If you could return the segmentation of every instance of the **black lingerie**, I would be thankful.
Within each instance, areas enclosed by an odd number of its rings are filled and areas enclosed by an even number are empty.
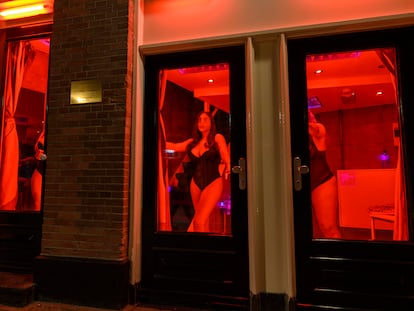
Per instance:
[[[219,169],[219,165],[221,161],[219,151],[213,148],[206,151],[199,157],[195,156],[190,150],[189,155],[190,159],[193,164],[194,170],[193,179],[196,185],[202,190],[206,187],[216,179],[220,177]]]
[[[330,179],[330,178],[334,176],[327,162],[326,155],[326,151],[319,151],[316,147],[314,143],[312,138],[310,136],[310,147],[309,145],[310,153],[310,172],[311,186],[311,190],[313,190],[322,184]]]

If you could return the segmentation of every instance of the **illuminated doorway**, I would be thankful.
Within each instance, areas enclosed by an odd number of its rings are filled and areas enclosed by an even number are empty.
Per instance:
[[[160,98],[164,102],[159,106],[160,134],[160,141],[159,146],[166,146],[159,151],[160,162],[166,175],[166,184],[158,182],[158,192],[160,196],[158,202],[158,231],[178,230],[192,232],[201,232],[223,234],[231,234],[230,155],[230,121],[229,63],[220,63],[177,69],[163,70],[160,77],[162,86]],[[158,177],[163,180],[164,175]]]
[[[225,48],[146,56],[145,61],[145,102],[143,190],[142,267],[141,297],[153,303],[181,304],[193,307],[221,306],[232,305],[244,309],[249,303],[249,285],[247,223],[247,198],[245,169],[246,145],[245,83],[244,46],[234,46]]]
[[[31,269],[34,257],[39,254],[41,238],[42,200],[44,177],[47,156],[45,152],[46,112],[50,39],[49,35],[22,37],[20,32],[11,29],[7,32],[4,68],[3,99],[1,118],[0,147],[0,223],[4,225],[2,233],[4,245],[7,250],[0,254],[0,268],[17,270],[24,269]]]
[[[307,55],[306,64],[310,158],[310,171],[314,238],[335,238],[361,240],[388,240],[403,241],[408,239],[408,225],[405,198],[405,180],[402,169],[404,165],[401,151],[400,122],[400,101],[398,95],[398,77],[395,48],[377,48],[345,51],[343,52]]]
[[[414,67],[414,48],[407,38],[414,36],[413,27],[389,30],[292,40],[288,41],[289,65],[289,87],[294,186],[293,192],[294,210],[297,299],[297,310],[332,309],[373,309],[390,310],[402,304],[408,310],[414,307],[412,301],[414,249],[412,231],[413,196],[411,191],[414,178],[412,160],[414,153],[413,106],[414,90],[412,86]]]

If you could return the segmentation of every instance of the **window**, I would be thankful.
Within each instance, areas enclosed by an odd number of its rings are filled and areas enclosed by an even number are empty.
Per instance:
[[[229,172],[230,166],[230,122],[229,63],[213,63],[190,67],[170,69],[164,69],[159,72],[158,123],[158,173],[157,222],[159,231],[198,232],[221,234],[231,234],[231,201]]]
[[[386,240],[403,241],[408,240],[407,210],[405,199],[405,187],[403,169],[403,159],[401,151],[398,86],[395,48],[380,48],[374,49],[307,55],[306,66],[308,105],[310,164],[312,198],[313,238],[338,238],[356,240]]]

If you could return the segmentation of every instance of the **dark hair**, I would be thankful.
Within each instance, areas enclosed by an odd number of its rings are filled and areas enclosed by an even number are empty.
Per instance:
[[[203,114],[207,115],[210,120],[211,126],[207,139],[206,147],[210,149],[212,148],[216,148],[215,137],[216,133],[216,127],[215,123],[214,118],[210,112],[204,111],[200,111],[197,115],[194,123],[192,136],[193,140],[191,144],[189,146],[189,150],[190,150],[201,140],[202,136],[201,132],[198,129],[198,121],[201,115]]]

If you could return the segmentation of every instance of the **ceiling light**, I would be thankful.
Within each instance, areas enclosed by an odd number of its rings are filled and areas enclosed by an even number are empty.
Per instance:
[[[342,89],[341,94],[340,96],[343,104],[348,104],[355,103],[356,101],[356,94],[354,90],[350,88],[347,87]]]

